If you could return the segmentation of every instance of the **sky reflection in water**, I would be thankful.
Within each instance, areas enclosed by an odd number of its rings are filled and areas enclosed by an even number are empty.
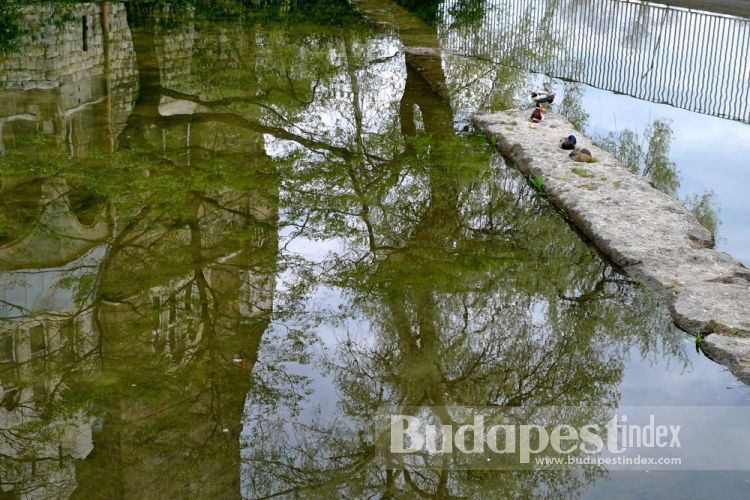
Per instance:
[[[613,270],[479,137],[457,132],[472,109],[520,103],[537,76],[474,59],[440,54],[440,30],[401,10],[400,31],[366,21],[344,5],[357,24],[330,25],[269,14],[240,23],[127,12],[121,4],[111,4],[109,45],[101,44],[100,5],[83,4],[49,10],[59,21],[60,44],[80,44],[80,19],[89,15],[86,72],[62,65],[42,78],[59,78],[60,91],[20,75],[40,68],[3,66],[3,128],[1,241],[2,419],[5,453],[0,462],[3,481],[14,493],[118,497],[259,496],[282,493],[319,497],[336,494],[358,497],[373,493],[490,496],[499,491],[572,496],[600,491],[603,473],[445,473],[414,480],[387,471],[372,453],[370,430],[373,414],[386,406],[489,405],[748,404],[748,391],[721,367],[694,353],[694,345],[672,326],[663,307],[640,286]],[[683,174],[680,194],[716,190],[727,248],[739,249],[747,230],[736,215],[743,204],[729,159],[723,175],[709,178],[690,149],[712,144],[704,129],[744,134],[748,127],[584,87],[574,105],[589,114],[588,129],[601,134],[628,127],[640,132],[656,118],[673,119],[672,159]],[[705,475],[705,483],[729,492],[742,491],[747,475]],[[739,141],[720,152],[728,158],[747,149]],[[103,53],[110,54],[108,79],[101,79]],[[678,474],[663,477],[671,487],[685,487]]]

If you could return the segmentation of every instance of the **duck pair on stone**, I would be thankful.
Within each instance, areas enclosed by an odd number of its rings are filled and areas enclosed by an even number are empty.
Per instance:
[[[530,121],[537,123],[541,122],[543,119],[543,113],[545,110],[542,104],[552,104],[555,98],[555,94],[547,91],[543,91],[541,92],[531,92],[531,101],[535,104],[535,108],[531,116]]]
[[[568,137],[561,140],[560,147],[565,150],[572,150],[569,156],[575,161],[582,162],[590,162],[594,160],[591,153],[588,149],[576,147],[577,141],[576,137],[573,135],[569,135]]]

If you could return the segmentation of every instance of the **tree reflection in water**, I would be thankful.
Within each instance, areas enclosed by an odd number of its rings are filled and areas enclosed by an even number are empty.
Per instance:
[[[108,88],[128,87],[76,115],[77,130],[64,112],[44,127],[17,128],[2,164],[4,217],[0,222],[3,299],[3,372],[3,481],[15,493],[120,497],[261,497],[273,495],[496,496],[499,490],[521,495],[574,493],[603,473],[390,470],[376,455],[371,429],[374,416],[386,409],[441,405],[520,406],[617,404],[624,362],[634,345],[645,355],[665,352],[684,363],[666,314],[643,290],[610,267],[479,138],[455,133],[457,94],[487,95],[471,85],[519,86],[518,73],[494,73],[481,82],[459,64],[443,66],[435,29],[417,17],[401,17],[411,27],[399,33],[367,22],[347,6],[344,21],[334,26],[290,21],[274,9],[239,21],[212,22],[193,16],[171,18],[160,10],[139,10],[132,4],[126,17],[135,73],[127,80],[110,79]],[[38,251],[33,260],[18,261],[32,245]],[[60,95],[40,92],[41,98],[60,105]],[[112,7],[110,23],[126,14]],[[29,94],[13,93],[22,104]]]
[[[599,145],[610,152],[633,173],[641,175],[649,181],[653,187],[671,196],[677,197],[680,186],[679,172],[676,165],[670,158],[670,147],[673,133],[670,121],[660,120],[655,120],[646,127],[642,140],[637,132],[627,129],[614,133],[609,133],[606,137],[595,139]],[[717,205],[712,191],[708,190],[700,195],[693,195],[686,197],[683,201],[702,224],[716,236],[720,222]]]

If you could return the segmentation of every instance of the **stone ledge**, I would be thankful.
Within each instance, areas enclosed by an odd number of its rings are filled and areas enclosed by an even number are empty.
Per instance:
[[[750,339],[717,334],[706,336],[701,343],[701,348],[706,355],[713,360],[718,363],[728,367],[733,374],[740,380],[746,384],[750,385]]]
[[[545,195],[562,210],[597,247],[628,273],[665,298],[675,324],[691,334],[710,334],[703,341],[714,359],[730,368],[738,378],[750,384],[750,270],[728,254],[714,250],[714,237],[679,201],[651,187],[642,177],[633,174],[623,167],[608,153],[583,136],[563,116],[548,113],[540,124],[530,123],[528,109],[472,117],[474,125],[496,143],[498,150],[526,175],[543,177]],[[569,158],[568,152],[559,148],[560,139],[571,134],[579,138],[578,145],[592,151],[595,163],[578,163]]]

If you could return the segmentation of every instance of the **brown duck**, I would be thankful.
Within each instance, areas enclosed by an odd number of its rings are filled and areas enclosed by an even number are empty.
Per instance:
[[[575,161],[580,162],[593,162],[593,157],[591,153],[588,149],[583,148],[581,149],[576,149],[570,153],[570,157]]]

